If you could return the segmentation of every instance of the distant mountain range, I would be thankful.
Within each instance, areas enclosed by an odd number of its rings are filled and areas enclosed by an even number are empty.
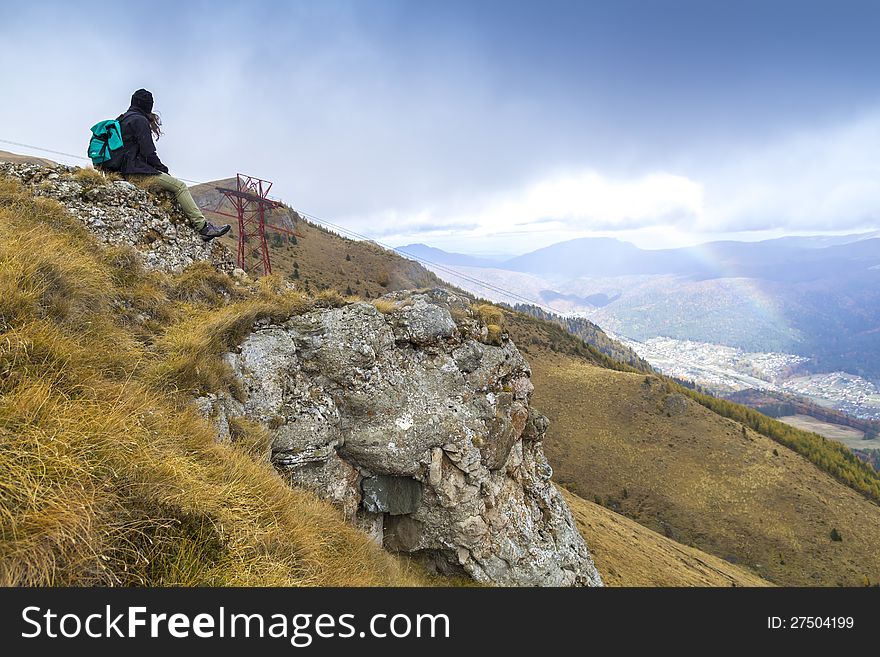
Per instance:
[[[709,242],[698,246],[654,250],[642,249],[630,243],[612,238],[580,238],[557,243],[510,259],[481,257],[446,251],[420,243],[397,247],[399,253],[436,264],[500,269],[542,275],[561,275],[569,277],[606,277],[630,275],[665,274],[716,277],[743,276],[786,280],[811,279],[830,273],[838,273],[850,264],[872,266],[880,263],[880,231],[839,236],[794,236],[754,242],[728,241]]]
[[[583,314],[607,330],[639,340],[659,336],[719,343],[751,351],[782,351],[808,356],[815,371],[843,370],[875,379],[880,378],[880,232],[850,235],[788,237],[756,242],[718,241],[694,247],[648,250],[610,238],[584,238],[562,242],[501,262],[487,262],[479,258],[440,251],[413,251],[412,255],[457,270],[471,279],[479,279],[548,306],[559,312]],[[472,291],[492,299],[493,293],[473,283]],[[467,279],[453,282],[468,287]],[[511,301],[497,293],[498,301]]]
[[[481,257],[447,251],[423,244],[407,244],[396,249],[399,253],[443,265],[495,268],[528,273],[573,276],[621,276],[641,274],[669,274],[735,276],[783,276],[790,280],[792,274],[780,274],[779,265],[797,269],[794,278],[815,276],[817,264],[821,266],[820,272],[831,270],[835,272],[859,259],[880,260],[880,231],[847,235],[820,235],[783,237],[755,242],[722,241],[672,249],[642,249],[630,243],[607,237],[586,237],[560,242],[510,259]]]
[[[419,243],[396,247],[395,250],[402,255],[415,259],[424,261],[438,265],[451,265],[481,267],[494,267],[503,259],[494,259],[449,252]]]
[[[880,263],[880,239],[873,237],[846,236],[842,237],[794,237],[755,242],[720,241],[693,247],[656,250],[641,249],[629,243],[607,238],[584,238],[558,243],[509,260],[497,266],[510,270],[538,274],[564,275],[570,277],[600,277],[653,274],[669,274],[711,278],[734,277],[760,278],[770,280],[812,280],[854,268],[869,267]]]

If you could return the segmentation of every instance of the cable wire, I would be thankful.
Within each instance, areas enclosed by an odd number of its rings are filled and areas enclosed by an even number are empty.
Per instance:
[[[3,143],[38,151],[48,153],[59,155],[83,161],[91,162],[91,159],[87,157],[55,150],[48,149],[27,144],[4,139],[0,139],[0,143]],[[197,181],[184,178],[178,178],[179,180],[193,184],[202,184]]]

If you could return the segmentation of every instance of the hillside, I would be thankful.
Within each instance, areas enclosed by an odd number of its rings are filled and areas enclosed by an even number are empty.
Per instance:
[[[369,242],[355,241],[339,235],[303,218],[299,214],[286,207],[269,214],[268,223],[296,229],[297,237],[267,230],[267,239],[273,271],[293,282],[307,292],[333,289],[350,296],[355,295],[365,299],[375,298],[392,291],[445,285],[440,279],[417,263]],[[231,223],[232,229],[222,240],[234,252],[238,244],[236,219],[210,211],[218,207],[225,211],[230,209],[222,204],[218,206],[220,199],[215,187],[234,185],[235,178],[202,184],[191,188],[193,196],[211,220],[220,223]]]
[[[557,479],[589,501],[594,499],[637,520],[642,525],[715,556],[732,561],[777,584],[861,584],[865,576],[872,582],[880,581],[880,565],[874,549],[880,539],[880,509],[781,444],[747,429],[748,440],[742,440],[742,426],[690,401],[684,402],[699,420],[640,411],[646,403],[626,381],[644,381],[645,374],[623,374],[633,370],[580,340],[558,325],[519,313],[504,313],[504,325],[530,363],[535,385],[534,404],[551,418],[546,448]],[[375,283],[390,268],[405,267],[429,276],[419,265],[388,252],[374,255],[375,245],[346,239],[303,222],[307,237],[281,249],[290,251],[289,261],[298,261],[301,278],[327,279],[336,290],[350,285],[354,263],[367,263],[355,276],[367,290],[391,289]],[[625,505],[620,503],[623,488],[633,489],[634,471],[644,478],[637,505],[633,495]],[[775,449],[784,467],[766,469],[761,464]],[[629,443],[653,445],[639,466],[638,450]],[[843,543],[829,540],[832,527],[844,534]],[[701,499],[690,499],[700,490]],[[739,501],[728,510],[727,502]]]
[[[38,197],[17,181],[0,176],[0,370],[0,481],[0,585],[411,585],[430,581],[421,571],[386,553],[345,521],[340,510],[307,491],[291,489],[267,462],[267,435],[252,424],[238,422],[226,444],[215,442],[216,430],[186,402],[188,391],[172,386],[167,373],[210,369],[211,357],[255,319],[308,308],[318,301],[253,284],[240,284],[203,262],[174,275],[145,270],[140,257],[128,246],[106,246],[58,201]],[[30,179],[69,193],[70,203],[96,207],[94,197],[140,198],[143,210],[161,218],[163,210],[130,186],[116,186],[90,171],[34,168]],[[186,323],[195,314],[201,319],[199,331]],[[176,248],[190,249],[182,239]]]
[[[443,285],[442,281],[417,263],[403,258],[377,245],[366,242],[358,242],[337,235],[307,220],[300,219],[295,223],[298,234],[296,246],[285,239],[273,239],[273,233],[269,234],[270,252],[274,271],[284,275],[306,290],[334,289],[346,294],[359,296],[365,299],[376,298],[391,291],[423,288]],[[236,240],[234,230],[225,239],[230,244]]]
[[[558,481],[586,499],[595,500],[671,538],[737,564],[779,585],[855,585],[880,582],[880,508],[798,455],[766,437],[717,415],[677,392],[669,393],[665,383],[656,377],[638,373],[608,371],[563,353],[529,354],[535,386],[535,403],[551,419],[546,450]],[[844,541],[832,541],[831,529],[837,529]]]
[[[697,549],[678,543],[653,531],[634,521],[597,504],[585,500],[562,488],[564,497],[571,508],[579,529],[590,546],[592,554],[607,586],[679,586],[705,586],[716,587],[769,586],[768,582],[741,568]]]
[[[0,498],[0,581],[7,584],[404,585],[459,582],[464,577],[487,585],[594,586],[603,584],[565,502],[551,482],[543,450],[545,425],[530,407],[529,368],[513,343],[485,323],[483,309],[443,289],[388,294],[371,304],[332,292],[304,293],[275,275],[255,281],[231,267],[229,252],[218,242],[204,243],[185,223],[168,196],[87,169],[6,164],[0,203],[8,230],[0,243],[2,404],[0,408],[0,465],[7,494]]]
[[[55,163],[50,160],[34,156],[22,155],[1,150],[0,151],[0,162],[23,163],[28,163],[44,165],[52,165]]]
[[[564,317],[530,304],[516,304],[513,309],[519,313],[523,313],[542,320],[560,325],[569,333],[580,338],[588,344],[593,346],[608,357],[642,371],[653,372],[651,365],[632,350],[618,341],[610,338],[602,329],[590,321],[580,317]]]

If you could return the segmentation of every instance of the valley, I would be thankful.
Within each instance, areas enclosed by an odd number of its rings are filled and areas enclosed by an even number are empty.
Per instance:
[[[651,250],[610,238],[581,238],[558,243],[503,261],[485,262],[435,250],[431,252],[432,270],[447,281],[496,302],[539,304],[559,314],[585,316],[604,329],[640,341],[659,336],[732,346],[746,351],[790,353],[809,358],[808,371],[816,373],[843,371],[870,379],[880,378],[880,332],[880,241],[875,232],[851,235],[791,237],[754,242],[712,242],[693,247]]]
[[[880,322],[880,241],[875,233],[849,235],[782,238],[760,242],[718,242],[680,249],[648,250],[608,238],[585,238],[562,242],[504,261],[486,261],[432,249],[430,269],[442,279],[483,298],[513,306],[530,304],[562,317],[588,319],[666,375],[694,383],[715,394],[725,395],[744,390],[773,391],[797,396],[819,405],[867,420],[880,420],[880,333],[876,330]],[[409,245],[411,253],[428,253],[425,248]]]

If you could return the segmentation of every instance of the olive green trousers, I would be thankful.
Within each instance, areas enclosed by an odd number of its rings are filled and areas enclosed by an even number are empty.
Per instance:
[[[185,183],[165,173],[151,176],[129,176],[140,178],[150,186],[154,185],[159,188],[172,192],[181,208],[189,220],[191,225],[196,231],[200,231],[206,224],[206,220],[202,212],[194,200]]]

